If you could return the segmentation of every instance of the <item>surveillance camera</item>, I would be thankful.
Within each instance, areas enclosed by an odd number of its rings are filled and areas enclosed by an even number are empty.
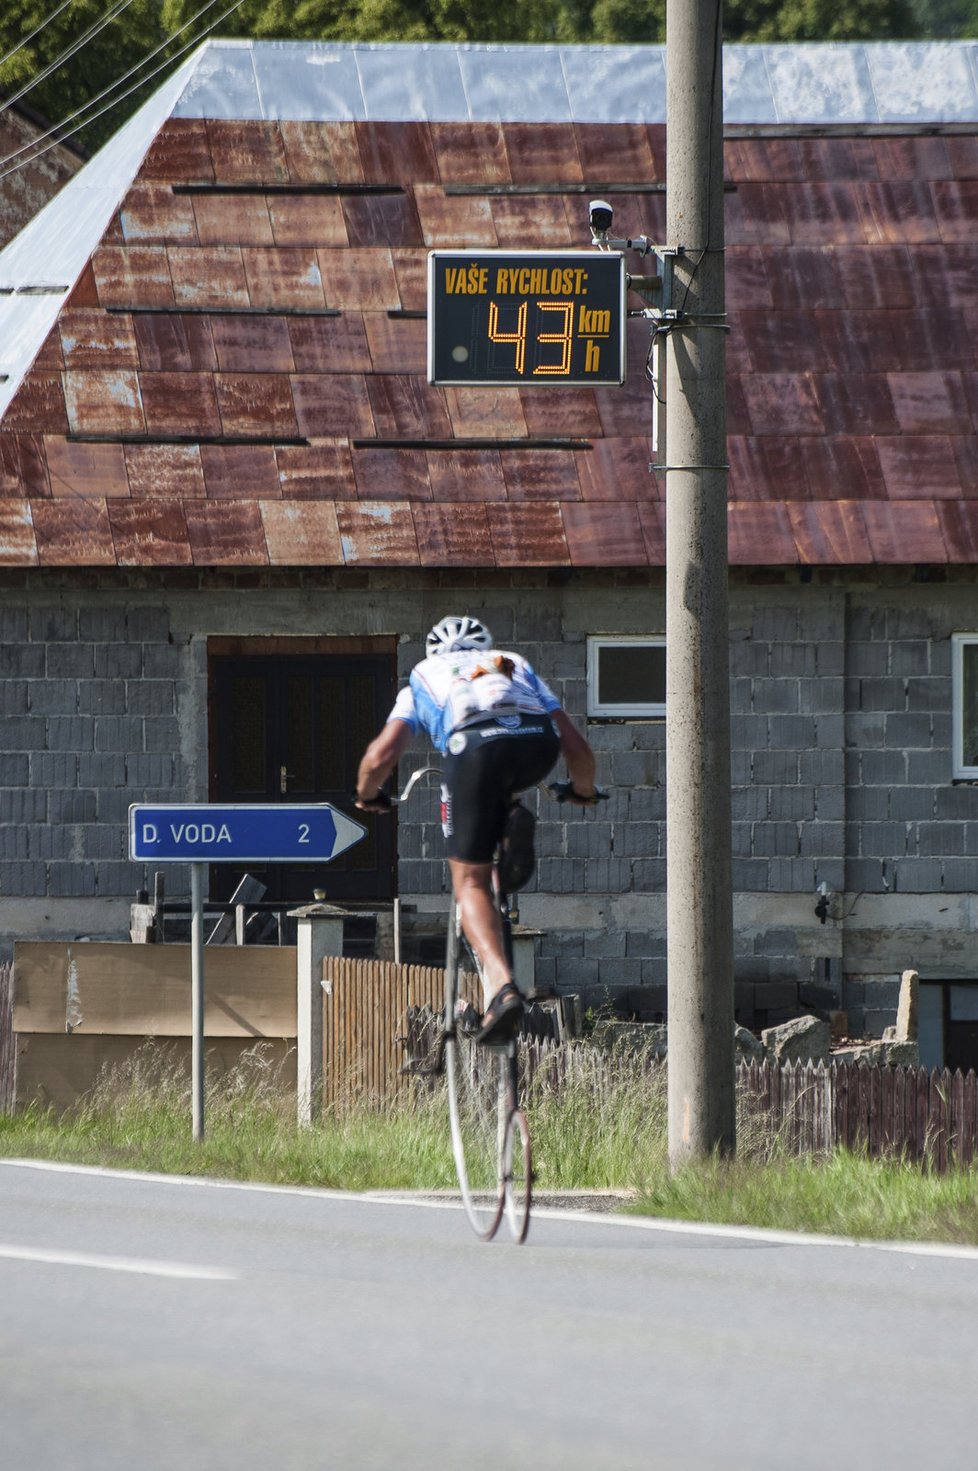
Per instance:
[[[613,207],[605,200],[592,200],[589,204],[589,222],[592,232],[596,235],[605,235],[611,227],[613,219]]]

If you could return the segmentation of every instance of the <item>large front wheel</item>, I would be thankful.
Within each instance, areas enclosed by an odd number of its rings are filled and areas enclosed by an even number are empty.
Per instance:
[[[463,1205],[472,1228],[481,1239],[490,1240],[497,1231],[507,1203],[505,1157],[511,1113],[508,1080],[508,1062],[505,1049],[482,1047],[456,1027],[455,1035],[446,1041],[446,1063],[452,1145]]]

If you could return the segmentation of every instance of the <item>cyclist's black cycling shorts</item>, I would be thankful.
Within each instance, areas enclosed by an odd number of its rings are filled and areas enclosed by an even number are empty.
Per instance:
[[[559,737],[548,714],[489,718],[453,732],[443,761],[442,824],[448,857],[476,863],[491,862],[502,833],[507,811],[513,796],[542,780],[552,769],[559,751]]]

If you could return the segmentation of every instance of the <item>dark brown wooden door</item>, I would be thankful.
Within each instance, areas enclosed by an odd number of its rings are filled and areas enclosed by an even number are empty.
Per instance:
[[[246,869],[267,885],[267,899],[303,903],[312,901],[314,889],[323,889],[330,901],[365,901],[391,898],[394,892],[395,839],[393,822],[356,813],[352,800],[357,767],[364,748],[381,727],[393,700],[394,671],[392,658],[381,655],[298,655],[225,656],[212,660],[211,703],[212,741],[211,801],[229,803],[330,802],[364,823],[368,836],[329,864],[249,864]],[[210,893],[215,900],[228,898],[245,870],[230,865],[213,866]]]

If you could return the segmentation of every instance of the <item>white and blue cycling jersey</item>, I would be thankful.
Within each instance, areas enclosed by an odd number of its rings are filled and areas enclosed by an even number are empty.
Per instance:
[[[514,720],[525,714],[549,713],[560,708],[560,703],[547,684],[519,654],[507,651],[458,650],[425,658],[412,670],[408,684],[399,693],[388,719],[405,721],[415,735],[424,728],[437,750],[444,753],[451,732],[482,719]]]

